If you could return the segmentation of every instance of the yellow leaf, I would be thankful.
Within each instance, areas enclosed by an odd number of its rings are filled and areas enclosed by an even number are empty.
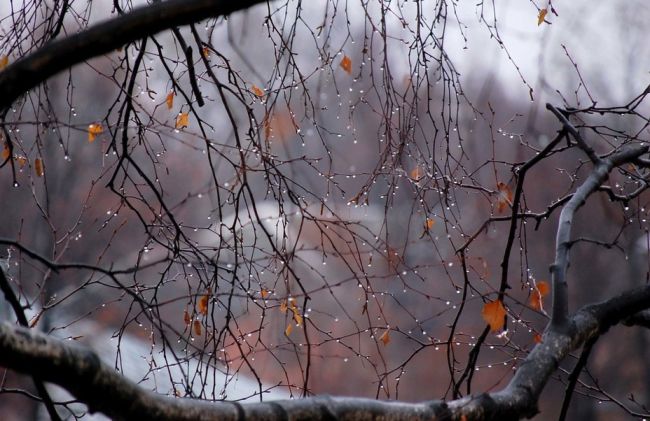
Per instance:
[[[384,345],[385,346],[389,344],[390,342],[390,335],[389,330],[387,330],[380,336],[379,340],[380,339]]]
[[[167,94],[166,99],[166,105],[169,110],[173,109],[174,99],[175,94],[174,91],[171,91]]]
[[[499,330],[504,326],[505,320],[506,310],[501,301],[497,300],[495,301],[489,302],[484,305],[482,311],[482,316],[485,322],[489,324],[492,332],[495,332]]]
[[[97,135],[101,134],[103,132],[103,128],[101,124],[97,123],[93,123],[88,126],[88,142],[90,143],[94,142],[95,139]]]
[[[251,90],[251,92],[260,98],[264,97],[265,93],[263,89],[260,88],[256,85],[252,85]]]
[[[538,21],[537,23],[539,27],[544,21],[548,11],[545,7],[545,9],[541,9],[538,14]]]
[[[36,158],[34,164],[34,168],[35,172],[38,177],[42,177],[43,175],[43,164],[41,159],[40,158]]]
[[[9,65],[9,57],[6,55],[4,55],[0,57],[0,70],[2,70]]]
[[[294,313],[293,318],[298,326],[301,326],[303,322],[303,319],[301,315],[296,311],[294,311]]]
[[[186,127],[189,125],[189,117],[188,113],[179,113],[176,120],[176,125],[174,126],[178,129],[180,129]]]
[[[344,55],[344,56],[340,63],[340,67],[347,73],[350,75],[352,72],[352,62],[350,58],[346,55]]]
[[[293,329],[293,327],[291,323],[289,323],[286,328],[284,334],[288,337],[291,333]]]
[[[199,320],[195,320],[193,324],[194,332],[196,336],[201,336],[202,332],[201,324]]]

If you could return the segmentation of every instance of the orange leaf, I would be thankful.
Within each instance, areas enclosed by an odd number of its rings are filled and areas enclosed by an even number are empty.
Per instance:
[[[433,228],[436,222],[434,219],[430,218],[426,218],[425,222],[425,226],[426,230],[429,230]]]
[[[352,72],[352,62],[350,58],[346,55],[344,55],[344,56],[340,63],[340,67],[347,73],[350,75]]]
[[[381,335],[379,339],[381,340],[384,345],[385,346],[389,344],[391,339],[390,338],[390,332],[389,330],[385,330],[383,334]]]
[[[538,14],[538,19],[537,23],[539,27],[544,21],[548,11],[545,7],[545,9],[541,9]]]
[[[271,292],[265,289],[261,289],[260,294],[263,299],[266,299],[269,295],[270,293]]]
[[[184,310],[183,318],[186,326],[189,326],[191,322],[191,319],[188,311],[186,310]]]
[[[7,160],[10,156],[11,153],[9,147],[8,143],[5,142],[4,147],[2,153],[2,161],[3,161]]]
[[[18,163],[21,170],[25,165],[27,163],[27,159],[26,158],[22,156],[19,156],[15,158]]]
[[[496,205],[497,209],[497,212],[501,213],[506,209],[508,205],[512,207],[513,192],[507,184],[500,182],[497,183],[498,196]]]
[[[88,126],[88,142],[90,143],[94,142],[96,136],[102,133],[104,129],[103,128],[101,124],[97,123],[93,123]]]
[[[193,326],[194,332],[196,336],[201,336],[202,332],[201,324],[199,320],[195,320],[193,324]]]
[[[204,296],[201,296],[198,302],[198,309],[201,314],[206,315],[207,315],[208,311],[208,307],[209,297],[206,295],[202,295]]]
[[[495,301],[489,302],[484,305],[481,313],[483,318],[485,322],[489,324],[492,332],[495,332],[499,330],[504,326],[505,320],[506,310],[501,301],[497,300]]]
[[[533,342],[537,344],[542,342],[542,335],[541,335],[538,333],[536,333],[533,337]]]
[[[179,113],[177,117],[175,126],[178,130],[179,129],[186,127],[189,125],[189,117],[188,113]]]
[[[419,181],[425,174],[424,170],[418,166],[411,170],[410,174],[410,178],[416,181]]]
[[[166,105],[169,110],[173,109],[174,99],[175,94],[173,90],[169,92],[166,97]]]
[[[294,311],[293,318],[298,326],[301,326],[303,322],[303,317],[296,311]]]
[[[538,281],[536,284],[536,288],[539,293],[542,297],[545,297],[550,292],[550,288],[549,284],[545,281]]]
[[[293,327],[291,323],[289,323],[286,328],[284,334],[288,337],[291,333],[293,329]]]
[[[34,168],[35,172],[38,177],[42,177],[43,175],[43,164],[41,159],[40,158],[36,158],[34,164]]]
[[[280,310],[282,313],[286,313],[288,308],[286,300],[283,300],[280,304]]]
[[[251,88],[251,92],[260,98],[264,97],[265,93],[263,89],[259,88],[257,85],[253,84]]]
[[[0,57],[0,70],[2,70],[9,65],[9,57],[6,55],[4,55]]]
[[[203,57],[208,58],[210,57],[210,51],[209,47],[205,46],[202,49],[202,53]]]
[[[536,310],[542,310],[543,306],[542,298],[549,293],[550,288],[547,282],[543,281],[538,281],[535,288],[532,292],[530,296],[529,303],[530,307]]]

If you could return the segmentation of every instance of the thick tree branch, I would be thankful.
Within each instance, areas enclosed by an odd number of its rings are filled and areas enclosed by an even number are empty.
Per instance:
[[[649,307],[650,303],[650,285],[626,292],[602,303],[584,307],[570,319],[568,332],[549,331],[519,367],[509,385],[503,390],[495,393],[470,396],[450,402],[432,401],[415,404],[379,401],[370,399],[337,397],[324,397],[246,404],[227,402],[215,403],[158,395],[140,388],[101,362],[95,353],[73,342],[54,339],[39,332],[5,323],[0,326],[0,365],[28,374],[38,374],[45,380],[62,386],[93,411],[98,411],[117,419],[237,420],[246,419],[341,419],[346,420],[369,419],[379,416],[389,419],[438,419],[459,420],[518,419],[535,415],[537,401],[549,378],[567,355],[608,330],[612,326]]]
[[[241,0],[237,1],[219,0],[170,0],[163,2],[159,2],[136,9],[131,12],[98,24],[86,30],[59,40],[53,41],[31,54],[15,62],[0,73],[0,110],[4,110],[11,106],[20,96],[59,72],[91,58],[108,53],[128,43],[173,27],[192,23],[211,17],[225,16],[237,11],[247,9],[256,4],[265,2],[265,0]]]
[[[578,188],[561,212],[559,220],[556,241],[556,257],[551,269],[553,294],[552,313],[550,329],[567,329],[568,305],[568,286],[566,278],[566,274],[569,262],[569,250],[571,243],[571,229],[575,213],[585,202],[588,197],[599,188],[608,177],[612,169],[624,163],[633,161],[648,151],[648,147],[636,145],[628,148],[614,154],[607,158],[599,159],[593,170],[582,185]]]

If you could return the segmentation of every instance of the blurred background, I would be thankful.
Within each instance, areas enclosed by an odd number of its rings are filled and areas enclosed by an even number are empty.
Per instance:
[[[435,1],[330,2],[275,1],[234,15],[160,33],[64,71],[24,97],[2,121],[3,139],[13,142],[10,163],[0,169],[0,228],[2,264],[35,329],[92,346],[107,362],[144,387],[166,394],[212,399],[274,399],[324,393],[417,401],[501,389],[545,328],[550,296],[536,300],[539,283],[549,281],[558,216],[564,199],[576,189],[592,168],[581,151],[561,145],[527,173],[514,234],[511,254],[503,265],[511,224],[515,171],[551,142],[562,125],[545,107],[622,107],[644,92],[650,82],[646,8],[642,1],[543,3],[507,1],[496,4]],[[625,203],[599,192],[580,210],[575,223],[569,277],[572,310],[649,280],[647,193]],[[616,327],[596,344],[571,402],[570,419],[624,419],[648,412],[650,368],[647,356],[650,335],[641,329]],[[60,38],[121,14],[145,2],[71,0],[62,19],[60,2],[30,0],[0,5],[0,47],[11,63],[46,44],[61,21]],[[641,101],[633,112],[584,113],[580,130],[600,154],[628,141],[645,141],[648,105]],[[23,419],[27,407],[36,418],[44,412],[21,391],[34,391],[30,380],[3,369],[0,399],[4,419]],[[538,419],[556,419],[576,356],[565,362],[543,394]],[[504,332],[487,332],[480,312],[485,302],[496,299],[503,276],[510,287],[506,292],[507,324]],[[612,191],[629,194],[636,184],[618,172],[609,181]],[[56,272],[24,252],[19,244],[63,268]],[[83,406],[70,404],[60,412],[69,417],[83,416]],[[15,318],[4,301],[0,308],[6,321]],[[549,11],[538,25],[541,8]]]

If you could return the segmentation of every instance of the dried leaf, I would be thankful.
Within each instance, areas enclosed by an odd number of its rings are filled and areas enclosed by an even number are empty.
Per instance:
[[[169,92],[166,97],[166,105],[169,110],[173,109],[174,99],[175,94],[173,90]]]
[[[293,318],[296,323],[298,326],[302,326],[303,321],[303,317],[296,311],[294,311]]]
[[[286,300],[283,300],[280,304],[280,310],[282,313],[286,313],[288,308]]]
[[[548,12],[549,11],[545,8],[546,9],[541,9],[538,14],[538,18],[537,25],[539,26],[543,23]]]
[[[436,222],[434,219],[430,218],[426,218],[425,223],[425,228],[427,231],[433,228]]]
[[[381,335],[379,339],[381,340],[384,345],[385,346],[389,344],[390,342],[390,332],[389,330],[385,330],[383,334]]]
[[[177,117],[175,126],[178,130],[179,129],[186,127],[189,125],[189,114],[187,113],[179,113]]]
[[[208,295],[205,295],[201,296],[198,302],[198,309],[201,314],[206,315],[208,314],[208,307],[209,297]]]
[[[258,85],[253,84],[251,88],[251,92],[255,95],[260,98],[263,98],[265,94],[265,91],[257,86]]]
[[[492,332],[495,332],[503,328],[505,321],[506,310],[500,299],[495,301],[489,302],[484,305],[481,313],[483,318],[485,322],[489,324]]]
[[[270,291],[269,291],[265,289],[261,289],[260,294],[263,299],[265,299],[270,295]]]
[[[496,206],[498,213],[502,213],[508,206],[512,206],[513,193],[509,186],[506,184],[498,181],[497,186],[498,196]]]
[[[183,319],[185,323],[186,326],[189,326],[191,322],[191,318],[189,313],[186,308],[186,310],[184,310]]]
[[[9,57],[6,55],[4,55],[0,57],[0,70],[2,70],[8,66],[9,62]]]
[[[44,172],[43,169],[43,164],[41,159],[40,158],[36,158],[34,162],[34,168],[35,172],[38,177],[42,177]]]
[[[291,333],[293,329],[292,323],[289,323],[286,328],[284,334],[288,337]]]
[[[543,306],[543,297],[549,294],[550,288],[547,282],[543,281],[538,281],[536,285],[530,296],[529,303],[530,307],[536,310],[542,310]]]
[[[533,339],[534,343],[536,343],[537,344],[542,342],[542,335],[538,333],[536,333],[535,335],[534,333]]]
[[[202,329],[201,324],[199,320],[194,320],[193,327],[194,332],[196,336],[201,336],[202,332]]]
[[[210,57],[210,48],[206,46],[205,45],[202,49],[202,53],[203,57],[208,58]]]
[[[26,158],[22,156],[19,156],[15,158],[18,163],[20,169],[22,169],[25,165],[27,163],[27,159]]]
[[[11,154],[8,143],[5,142],[4,147],[2,153],[2,160],[3,162],[7,160],[10,156]]]
[[[344,55],[344,56],[340,63],[340,67],[347,73],[351,76],[352,70],[352,62],[350,58],[346,55]]]
[[[97,135],[101,134],[104,130],[102,125],[98,123],[93,123],[88,126],[88,142],[91,143],[95,140]]]
[[[299,127],[294,118],[290,110],[286,109],[266,115],[263,121],[263,126],[266,140],[272,138],[276,140],[285,141],[294,136],[298,131]]]
[[[418,166],[411,170],[410,174],[409,174],[411,179],[415,181],[419,181],[425,174],[425,171],[421,168]]]

